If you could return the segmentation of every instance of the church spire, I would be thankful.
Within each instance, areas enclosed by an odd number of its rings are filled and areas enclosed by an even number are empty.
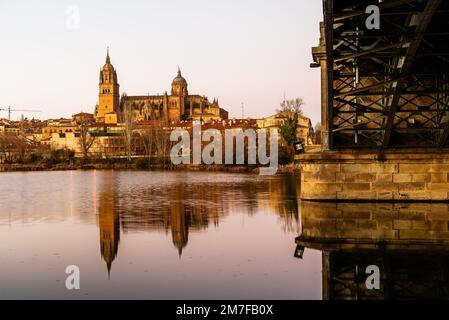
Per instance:
[[[111,62],[110,61],[109,50],[109,46],[107,46],[107,53],[106,60],[106,64],[110,64]]]
[[[110,280],[111,267],[112,263],[113,262],[108,261],[107,264],[108,276],[108,280]]]

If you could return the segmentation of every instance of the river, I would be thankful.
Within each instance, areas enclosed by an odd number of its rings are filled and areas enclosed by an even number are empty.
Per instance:
[[[248,174],[189,172],[109,171],[58,171],[52,172],[16,172],[0,174],[0,299],[288,299],[322,299],[322,253],[318,250],[308,249],[303,260],[294,258],[295,239],[301,232],[300,206],[298,202],[299,177],[294,175],[279,175],[270,177]],[[66,290],[66,267],[70,265],[78,266],[80,271],[80,290]]]
[[[299,201],[300,176],[291,174],[264,177],[254,174],[196,172],[120,171],[54,171],[56,172],[0,173],[0,299],[229,299],[336,299],[449,299],[449,203],[326,203]],[[80,290],[67,290],[66,281],[72,275],[65,272],[68,266],[75,266],[79,272]]]

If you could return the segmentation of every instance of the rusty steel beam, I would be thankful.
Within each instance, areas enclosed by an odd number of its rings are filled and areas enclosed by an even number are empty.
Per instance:
[[[322,36],[326,46],[327,69],[323,69],[328,79],[323,82],[323,93],[326,98],[326,122],[329,133],[330,149],[355,148],[372,148],[382,152],[386,148],[409,148],[415,146],[436,148],[446,145],[449,135],[449,21],[444,14],[449,11],[449,1],[433,0],[385,0],[379,4],[377,0],[366,1],[350,0],[341,1],[323,0],[325,22]],[[364,8],[370,4],[378,5],[381,10],[382,25],[380,30],[368,30],[365,25]]]
[[[427,0],[426,6],[423,12],[418,18],[415,36],[408,49],[401,67],[399,74],[399,78],[403,78],[408,75],[412,66],[414,58],[423,39],[423,37],[430,23],[435,12],[438,8],[442,0]],[[394,89],[393,98],[392,98],[384,134],[382,145],[382,149],[388,146],[393,128],[394,120],[398,107],[402,90],[403,92],[403,81],[399,80]]]
[[[369,106],[360,104],[352,101],[349,101],[339,98],[334,99],[338,102],[348,105],[349,105],[355,108],[363,110],[365,112],[369,112],[386,114],[387,112],[387,111],[379,109],[374,108]]]
[[[445,126],[441,135],[440,139],[438,143],[438,145],[440,148],[444,147],[449,137],[449,120],[448,118],[448,122],[446,122]]]
[[[387,2],[383,3],[379,3],[377,4],[380,10],[388,9],[396,7],[412,2],[414,1],[408,0],[397,0],[395,1]],[[366,14],[365,10],[360,10],[352,12],[346,14],[336,15],[334,21],[337,22],[341,22],[341,21],[353,18],[364,15]]]
[[[386,50],[400,47],[410,43],[412,41],[403,41],[401,42],[383,46],[381,47],[377,47],[373,49],[360,52],[344,56],[334,58],[334,62],[338,62],[356,58],[365,56],[369,55]]]
[[[449,90],[435,90],[431,89],[433,90],[423,90],[405,91],[401,92],[401,96],[408,95],[425,96],[433,94],[449,94]],[[375,92],[367,92],[361,91],[359,92],[349,92],[342,96],[355,96],[359,97],[372,96],[391,96],[395,93],[393,91],[379,92],[381,91]]]
[[[323,0],[324,15],[325,33],[325,40],[327,59],[327,84],[326,82],[327,90],[327,98],[328,120],[328,132],[327,136],[328,140],[328,148],[331,149],[333,148],[333,136],[332,132],[333,126],[333,84],[334,79],[333,72],[334,59],[333,54],[333,46],[334,16],[333,0]]]
[[[347,96],[356,96],[357,94],[365,92],[375,88],[384,87],[389,84],[396,82],[397,82],[401,79],[400,78],[396,78],[387,81],[368,86],[361,88],[355,89],[350,91],[338,93],[333,97],[338,98],[339,98]],[[383,92],[382,95],[384,94]]]

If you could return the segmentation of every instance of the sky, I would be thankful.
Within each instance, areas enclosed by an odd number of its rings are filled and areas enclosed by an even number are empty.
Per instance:
[[[283,99],[304,98],[304,113],[311,118],[314,125],[320,118],[320,70],[308,67],[312,61],[311,50],[319,42],[319,23],[322,19],[322,2],[318,0],[166,0],[119,0],[76,1],[57,0],[25,1],[0,0],[0,32],[1,36],[0,65],[0,108],[39,109],[40,113],[17,112],[11,117],[18,120],[22,113],[29,118],[35,117],[40,119],[66,117],[82,111],[92,113],[98,100],[99,69],[104,65],[107,45],[110,49],[111,61],[117,72],[121,92],[131,95],[162,94],[166,91],[170,92],[170,86],[179,65],[189,85],[189,93],[204,95],[211,100],[218,97],[221,107],[229,111],[230,118],[242,116],[242,102],[244,106],[244,117],[258,118],[272,115]],[[0,111],[0,117],[7,117],[7,112]]]

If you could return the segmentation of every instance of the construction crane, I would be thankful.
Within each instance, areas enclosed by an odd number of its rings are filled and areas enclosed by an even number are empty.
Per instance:
[[[8,119],[10,122],[11,118],[11,113],[14,112],[41,112],[40,110],[36,110],[18,109],[12,109],[11,106],[6,107],[8,108],[0,108],[0,111],[7,111],[8,113]]]

